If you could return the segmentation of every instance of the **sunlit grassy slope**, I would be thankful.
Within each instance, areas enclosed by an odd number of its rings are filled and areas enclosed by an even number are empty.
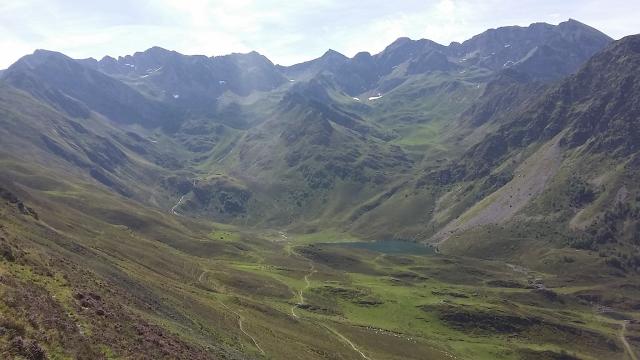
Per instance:
[[[277,75],[275,87],[229,91],[211,88],[212,96],[190,106],[185,99],[156,108],[161,82],[136,95],[145,107],[116,111],[131,101],[117,96],[135,91],[97,71],[81,68],[74,81],[48,82],[45,88],[37,86],[52,71],[15,67],[11,78],[22,90],[0,83],[0,358],[61,359],[254,358],[291,359],[623,359],[638,347],[639,204],[637,130],[638,97],[627,95],[637,87],[638,44],[631,39],[594,58],[578,74],[556,85],[535,85],[535,100],[484,98],[494,72],[447,63],[448,70],[409,75],[391,66],[378,83],[355,98],[334,76],[312,75],[307,83],[294,84]],[[373,240],[431,243],[438,253],[406,250],[398,252],[345,244]],[[481,98],[492,120],[476,128],[463,113]],[[49,53],[68,70],[81,66],[66,57]],[[255,54],[249,56],[273,72],[273,66]],[[96,94],[77,90],[77,82]],[[122,91],[104,93],[111,84]],[[20,84],[23,75],[35,81]]]
[[[618,279],[597,287],[552,273],[543,273],[492,262],[436,255],[386,254],[320,243],[347,240],[338,234],[305,236],[277,231],[260,233],[241,231],[232,226],[192,220],[163,211],[149,209],[87,183],[71,181],[48,171],[5,159],[2,183],[35,214],[23,214],[16,203],[2,199],[0,310],[2,325],[6,330],[0,341],[3,354],[25,354],[38,348],[52,358],[289,358],[452,359],[514,359],[566,353],[582,358],[621,357],[624,351],[617,337],[620,322],[595,309],[589,297],[625,282]],[[618,295],[634,297],[633,289],[621,287]],[[635,316],[630,311],[618,316]],[[18,337],[25,346],[15,345]]]

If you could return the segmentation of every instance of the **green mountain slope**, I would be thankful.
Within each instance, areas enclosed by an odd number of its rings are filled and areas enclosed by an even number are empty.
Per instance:
[[[120,123],[135,123],[148,127],[169,126],[169,120],[175,120],[175,115],[168,106],[148,99],[133,89],[118,81],[97,71],[85,67],[73,60],[59,53],[39,50],[33,54],[22,58],[8,69],[3,75],[3,81],[17,88],[25,91],[63,111],[74,117],[87,118],[91,111],[101,113],[113,121]]]
[[[637,176],[638,137],[637,132],[638,108],[635,94],[640,87],[634,71],[640,59],[637,35],[621,40],[593,58],[575,75],[568,78],[547,92],[507,123],[470,150],[456,168],[459,179],[479,181],[493,177],[505,177],[504,185],[469,209],[437,235],[434,240],[440,241],[451,236],[451,231],[467,230],[479,225],[491,226],[495,224],[506,226],[506,231],[515,231],[521,227],[547,228],[551,233],[534,236],[553,242],[555,246],[600,251],[597,261],[615,265],[610,270],[636,271],[637,267],[635,257],[627,255],[620,261],[620,255],[635,253],[637,190],[630,180]],[[524,238],[511,245],[514,252],[520,250],[540,241]],[[482,246],[488,250],[496,245],[482,238]],[[459,235],[465,242],[475,235]],[[470,253],[479,250],[469,245],[466,251]],[[501,241],[502,236],[496,236],[495,241]],[[511,211],[503,211],[508,206]]]
[[[640,195],[639,100],[640,35],[613,42],[607,36],[574,20],[555,26],[544,24],[490,30],[461,44],[443,46],[428,40],[399,39],[379,54],[360,53],[351,59],[331,50],[319,59],[289,67],[276,66],[256,52],[218,57],[188,56],[158,48],[119,58],[74,60],[58,53],[43,51],[24,57],[0,76],[0,358],[65,359],[262,359],[593,359],[630,357],[638,346]]]

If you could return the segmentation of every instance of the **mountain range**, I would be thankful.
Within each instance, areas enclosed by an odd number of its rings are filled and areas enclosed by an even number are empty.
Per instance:
[[[632,358],[640,345],[640,326],[635,326],[640,299],[637,281],[640,268],[640,89],[640,34],[615,41],[599,31],[572,19],[558,25],[540,23],[491,29],[464,42],[445,46],[429,40],[398,39],[378,54],[362,52],[350,58],[330,49],[318,59],[290,66],[277,65],[256,52],[211,57],[186,55],[156,47],[120,58],[74,59],[55,51],[37,50],[0,73],[0,194],[5,201],[0,208],[0,293],[0,353],[30,358],[386,358],[502,358],[517,359]],[[335,243],[376,244],[385,242],[427,247],[437,253],[428,256],[344,247]],[[387,319],[385,311],[399,311],[398,319]]]

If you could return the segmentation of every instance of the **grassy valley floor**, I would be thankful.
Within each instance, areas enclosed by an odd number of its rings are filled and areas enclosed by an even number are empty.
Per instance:
[[[633,358],[640,344],[638,316],[640,289],[632,276],[563,272],[552,266],[548,272],[505,263],[439,254],[422,245],[399,242],[364,243],[350,235],[328,230],[307,234],[288,233],[282,229],[245,229],[182,216],[179,209],[155,210],[80,181],[71,182],[46,170],[6,161],[0,200],[0,353],[3,358],[34,359],[243,359],[247,358],[298,359],[572,359]]]
[[[181,356],[185,358],[361,359],[578,359],[631,358],[638,345],[638,326],[631,311],[615,312],[592,294],[610,290],[632,299],[639,290],[620,279],[595,287],[567,282],[560,275],[535,272],[509,264],[421,253],[410,247],[368,246],[316,241],[314,237],[275,231],[259,234],[239,232],[228,226],[200,223],[172,214],[156,215],[169,226],[186,232],[172,244],[148,240],[154,230],[149,223],[136,229],[123,225],[95,223],[93,227],[83,229],[69,217],[64,231],[60,223],[49,223],[47,216],[25,216],[9,201],[1,209],[3,258],[0,264],[1,354],[36,359],[38,351],[52,359],[85,358],[145,358]],[[131,208],[123,208],[118,218],[145,219]],[[81,231],[92,231],[91,241],[79,238]]]

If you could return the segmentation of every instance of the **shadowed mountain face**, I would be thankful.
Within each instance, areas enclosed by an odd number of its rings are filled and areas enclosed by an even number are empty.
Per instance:
[[[569,74],[612,39],[579,22],[571,20],[556,26],[545,24],[489,30],[461,44],[441,45],[428,40],[398,39],[379,54],[359,53],[351,59],[331,50],[318,59],[288,67],[276,66],[256,52],[215,57],[188,56],[156,47],[124,57],[74,60],[56,52],[40,51],[21,59],[2,75],[2,81],[33,96],[74,121],[91,123],[104,116],[117,128],[101,137],[100,143],[112,150],[85,143],[82,133],[66,133],[64,140],[48,135],[39,139],[56,155],[103,184],[119,192],[157,206],[159,199],[185,194],[185,210],[203,217],[216,216],[232,222],[248,217],[258,224],[265,221],[312,226],[300,218],[314,219],[321,213],[346,226],[365,213],[373,212],[390,199],[375,197],[412,180],[415,174],[436,169],[466,153],[487,158],[468,167],[460,166],[440,170],[447,182],[484,176],[510,149],[515,140],[501,138],[523,125],[533,127],[552,113],[562,120],[559,110],[533,116],[539,105],[533,101],[549,87],[547,80]],[[117,154],[116,158],[139,160],[161,175],[154,183],[154,191],[131,181],[141,174],[133,169],[121,173],[105,159]],[[229,177],[217,208],[209,206],[195,180],[217,179],[222,175]],[[276,198],[284,205],[273,208],[276,213],[256,221],[257,215],[272,207]],[[90,158],[82,161],[76,150],[86,148]],[[531,103],[529,115],[534,120],[524,121],[521,113]],[[576,131],[570,143],[575,143],[582,134]],[[323,207],[334,208],[332,216],[323,211]],[[374,205],[361,209],[360,204],[371,201]],[[542,138],[528,136],[529,143]],[[225,207],[224,202],[243,204]],[[361,187],[363,191],[349,191],[353,187]],[[159,190],[157,198],[147,195]]]
[[[244,54],[234,54],[209,58],[204,56],[189,56],[157,47],[116,59],[108,57],[96,62],[91,62],[92,66],[108,74],[144,78],[167,91],[172,87],[178,90],[186,88],[203,91],[222,92],[229,90],[240,95],[246,96],[253,91],[265,91],[272,90],[286,81],[272,63],[265,57],[255,52]]]
[[[156,47],[124,57],[75,60],[56,52],[40,50],[24,57],[0,74],[0,355],[40,359],[46,353],[66,358],[231,359],[259,358],[518,359],[623,358],[637,342],[624,346],[625,334],[638,332],[637,325],[619,320],[637,317],[640,235],[640,34],[617,41],[575,20],[555,25],[542,24],[488,30],[463,43],[444,46],[428,40],[398,39],[379,54],[360,53],[350,58],[331,50],[318,59],[287,67],[275,65],[257,52],[214,57],[184,55]],[[348,241],[389,240],[354,245]]]
[[[504,125],[493,135],[488,138],[486,143],[504,143],[499,148],[506,152],[515,147],[525,147],[535,142],[548,140],[563,132],[561,144],[571,150],[584,145],[584,150],[590,152],[606,152],[610,155],[626,156],[639,151],[638,122],[639,105],[637,97],[640,84],[635,70],[640,64],[640,49],[637,37],[628,37],[617,42],[601,53],[596,55],[583,66],[578,73],[569,77],[549,90],[534,102],[517,114],[513,114],[514,121]],[[484,141],[468,154],[481,154]],[[490,158],[500,159],[501,152],[492,152]]]
[[[215,105],[222,94],[229,93],[241,96],[246,96],[255,91],[271,91],[288,81],[267,58],[255,52],[215,57],[188,56],[156,47],[144,52],[140,52],[116,59],[106,57],[97,62],[90,62],[91,66],[107,74],[115,76],[149,96],[168,103],[189,112],[211,116],[215,111]]]
[[[608,36],[575,20],[570,20],[556,26],[543,23],[533,24],[528,27],[506,27],[489,30],[462,43],[453,43],[446,47],[428,40],[412,40],[408,38],[400,38],[390,45],[382,52],[373,56],[367,53],[361,53],[349,59],[334,51],[330,51],[320,58],[302,64],[281,68],[289,77],[303,79],[325,72],[333,73],[344,91],[354,96],[372,90],[388,87],[390,83],[396,85],[407,76],[435,72],[471,71],[475,69],[484,69],[495,71],[511,68],[524,73],[536,80],[551,81],[575,72],[581,64],[612,41]]]
[[[612,39],[600,32],[575,20],[570,20],[555,26],[542,23],[533,24],[526,28],[518,27],[507,27],[489,30],[460,44],[453,43],[450,47],[453,53],[462,58],[464,62],[496,70],[507,68],[513,68],[526,73],[533,77],[545,80],[550,80],[559,78],[576,71],[579,66],[609,43]]]
[[[513,113],[524,107],[527,103],[536,100],[536,95],[545,90],[546,86],[542,83],[534,80],[526,74],[513,69],[506,69],[501,71],[492,79],[487,84],[483,93],[474,104],[469,107],[461,116],[462,121],[469,122],[475,127],[485,125],[490,122],[497,123],[501,121],[507,121],[513,117]]]
[[[575,73],[530,100],[518,100],[519,104],[507,106],[489,96],[490,101],[483,101],[464,116],[481,118],[486,115],[503,123],[470,149],[457,161],[427,174],[421,184],[468,184],[466,192],[475,196],[474,205],[463,210],[429,240],[468,254],[487,253],[504,241],[502,237],[528,227],[553,229],[555,246],[569,246],[580,249],[600,250],[599,256],[622,271],[638,271],[637,259],[619,259],[637,246],[638,202],[638,187],[631,180],[639,174],[640,138],[637,131],[640,111],[637,100],[640,90],[636,69],[640,64],[640,36],[630,36],[614,43],[593,57]],[[546,236],[538,234],[529,244],[524,240],[515,241],[503,256],[526,253],[525,249]],[[521,98],[522,84],[512,77],[508,82],[509,95]],[[482,232],[499,224],[503,232],[488,239]],[[456,201],[470,201],[465,195]],[[507,104],[513,102],[507,97],[502,97]]]
[[[120,81],[95,70],[85,67],[68,57],[59,53],[49,51],[39,50],[32,55],[24,57],[9,68],[3,75],[3,81],[17,88],[27,92],[74,117],[87,118],[92,110],[100,113],[115,122],[126,124],[138,124],[147,127],[169,126],[177,117],[168,105],[149,99]]]

